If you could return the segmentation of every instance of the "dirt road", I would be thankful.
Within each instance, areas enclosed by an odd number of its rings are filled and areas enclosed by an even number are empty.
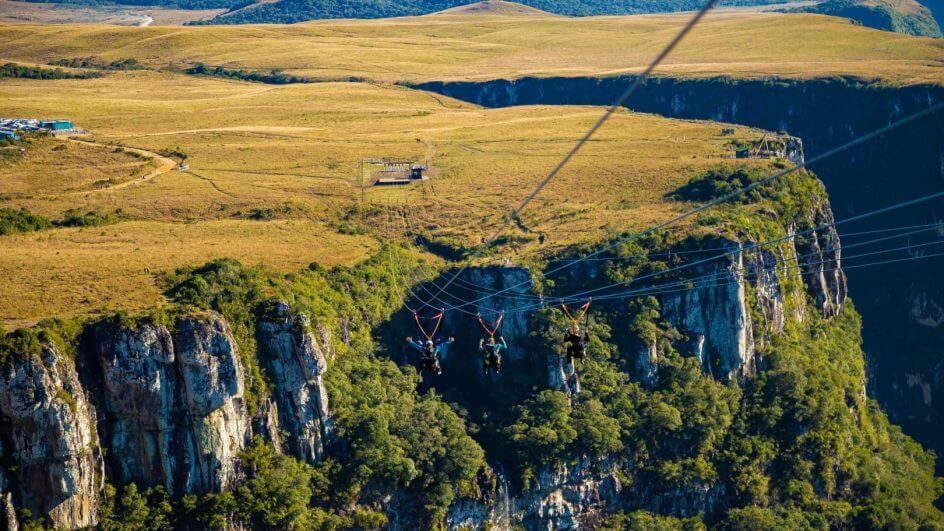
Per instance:
[[[108,149],[120,148],[126,152],[133,153],[152,160],[157,164],[157,167],[141,177],[106,187],[93,190],[74,192],[69,195],[84,195],[91,194],[103,191],[110,191],[124,188],[149,181],[178,167],[178,162],[171,158],[147,150],[117,145],[103,144],[97,143],[92,141],[70,138],[70,142]]]

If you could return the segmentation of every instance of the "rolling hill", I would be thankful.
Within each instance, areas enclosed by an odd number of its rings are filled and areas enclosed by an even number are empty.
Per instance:
[[[361,79],[385,82],[415,82],[457,80],[483,80],[529,76],[604,76],[639,72],[686,21],[689,15],[651,15],[627,17],[571,18],[552,16],[476,16],[441,14],[385,20],[320,21],[288,26],[168,27],[129,28],[87,25],[72,26],[9,24],[0,26],[0,58],[40,65],[54,60],[94,56],[107,61],[132,58],[151,69],[181,69],[197,63],[267,73],[276,70],[315,81]],[[941,83],[940,66],[944,53],[938,42],[860,27],[838,18],[803,14],[717,12],[707,17],[656,73],[662,76],[705,78],[719,76],[741,79],[789,78],[802,79],[842,76],[886,84]]]
[[[936,37],[942,37],[941,27],[930,9],[914,0],[828,0],[815,5],[799,9],[798,11],[848,18],[868,27],[919,36]]]
[[[394,3],[378,0],[361,0],[353,3],[340,0],[280,0],[273,3],[263,3],[255,7],[232,14],[224,14],[210,20],[194,23],[200,24],[295,23],[309,20],[343,18],[380,18],[422,15],[473,4],[471,0],[400,0]],[[526,6],[556,14],[574,16],[617,15],[684,11],[698,9],[703,3],[697,0],[526,0],[521,3]],[[763,5],[780,3],[785,0],[722,0],[723,5]],[[515,8],[515,12],[524,12],[523,8]],[[473,12],[480,11],[473,7]]]

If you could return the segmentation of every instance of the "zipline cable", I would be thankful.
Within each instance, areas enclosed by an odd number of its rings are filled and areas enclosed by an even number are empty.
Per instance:
[[[564,304],[575,301],[585,300],[584,293],[558,297],[540,297],[541,303],[522,306],[503,312],[509,314],[529,312],[549,304]],[[642,288],[638,291],[620,292],[627,293],[649,294],[656,289],[700,282],[721,276],[727,276],[727,272],[717,272],[698,277],[678,279],[664,283]],[[858,242],[844,246],[841,250],[846,250],[904,237],[923,232],[939,230],[941,224],[931,224],[908,232]],[[920,244],[910,244],[902,247],[830,259],[824,262],[856,259],[860,257],[906,249],[913,249],[939,243],[943,240]],[[821,252],[817,250],[801,255],[794,255],[788,259],[798,263],[797,267],[812,267],[823,262],[810,262],[799,264],[800,259],[816,255]],[[646,276],[646,278],[670,273],[696,264],[688,263],[675,268],[656,272]],[[722,255],[714,256],[712,260],[744,252],[750,249],[744,248],[737,248]],[[595,300],[606,300],[613,294],[606,294],[602,296],[597,296]],[[779,239],[756,245],[761,246],[782,241],[784,239]],[[774,265],[785,263],[789,260],[777,259]],[[862,231],[864,232],[888,232],[888,230]],[[822,228],[817,227],[803,232],[812,232]],[[598,289],[613,287],[619,284],[613,284]],[[632,281],[637,281],[645,277],[638,277]],[[830,227],[838,223],[832,223]],[[465,313],[471,313],[460,309]]]
[[[820,225],[797,233],[735,249],[722,254],[682,264],[668,270],[652,273],[631,279],[629,283],[674,271],[690,267],[728,256],[734,253],[742,252],[783,242],[796,237],[864,219],[938,198],[944,197],[944,191],[941,191],[894,204],[837,221]],[[569,297],[575,298],[586,297],[604,289],[627,284],[623,282],[589,290]],[[453,305],[436,296],[436,300],[443,304],[448,309],[471,313],[463,308],[471,303],[466,302]],[[489,298],[500,295],[516,287],[523,287],[526,283],[522,283],[497,291],[490,295],[476,299],[471,302],[480,302]],[[542,274],[546,279],[548,275],[565,268],[561,267]],[[457,300],[462,300],[461,298],[451,295]],[[612,244],[609,248],[616,246]]]
[[[944,108],[944,102],[940,102],[856,138],[839,146],[830,149],[802,163],[780,171],[758,181],[705,203],[697,207],[663,222],[659,223],[641,231],[634,233],[573,262],[560,266],[542,274],[545,279],[548,275],[561,271],[585,260],[599,255],[615,247],[653,233],[675,223],[686,219],[738,196],[742,195],[763,185],[798,171],[832,156],[862,144],[921,118],[932,114]],[[449,286],[458,275],[468,268],[467,263],[451,277],[449,281],[436,292],[437,296]],[[494,293],[498,294],[506,292],[529,283],[529,281],[504,288]],[[464,302],[460,307],[474,305],[487,297]],[[513,213],[521,212],[517,208]]]
[[[695,266],[721,258],[729,254],[739,253],[770,245],[784,242],[793,238],[797,235],[789,234],[785,236],[765,242],[737,248],[728,253],[698,260],[677,266],[664,271],[655,272],[632,279],[593,289],[574,295],[577,298],[589,296],[603,289],[631,284],[633,282],[654,276]],[[814,232],[833,227],[890,211],[914,205],[921,202],[944,197],[944,191],[927,195],[914,199],[848,218],[840,221],[822,225],[807,232]]]
[[[795,265],[787,265],[781,268],[785,271],[798,268],[807,268],[831,262],[839,262],[845,260],[854,260],[862,257],[904,250],[911,250],[944,243],[944,237],[936,240],[919,244],[911,244],[889,249],[884,249],[823,260],[816,262],[809,262],[799,263],[800,259],[820,254],[817,251],[785,259],[776,259],[772,268],[781,269],[777,264],[787,264],[795,260]],[[630,290],[613,294],[606,294],[594,297],[594,301],[613,299],[615,294],[618,298],[631,294],[635,296],[657,294],[663,289],[673,287],[693,284],[693,288],[708,285],[715,285],[710,283],[714,279],[730,276],[731,271],[720,271],[692,278],[683,278],[634,290]],[[584,300],[578,296],[557,298],[558,301]],[[873,244],[888,238],[859,243],[858,245]],[[536,305],[526,311],[530,311],[541,307]]]
[[[944,221],[931,223],[844,233],[840,235],[843,240],[857,236],[895,232],[899,234],[876,240],[869,240],[865,242],[841,245],[843,250],[854,248],[866,243],[873,243],[887,239],[891,239],[922,232],[929,230],[940,230],[944,234]],[[721,257],[732,253],[732,247],[719,247],[662,252],[658,253],[637,253],[628,255],[609,257],[597,257],[590,260],[599,261],[617,261],[644,258],[649,259],[656,257],[668,257],[697,254],[720,251],[726,251]],[[455,283],[469,291],[482,295],[491,295],[495,292],[484,291],[481,287],[459,278]],[[507,299],[532,299],[537,300],[546,298],[540,295],[528,294],[516,294],[512,295],[495,295]],[[819,227],[795,233],[794,237],[817,231]],[[769,244],[766,241],[763,245]]]
[[[611,261],[627,260],[642,257],[652,258],[653,257],[663,257],[680,255],[697,254],[716,251],[726,251],[730,248],[720,247],[707,248],[673,251],[669,251],[657,253],[639,253],[626,255],[607,257],[595,257],[587,259],[586,261]],[[863,235],[903,231],[913,229],[917,229],[939,227],[944,231],[944,222],[938,221],[939,222],[897,227],[844,233],[840,234],[842,240]],[[558,259],[548,260],[547,263],[558,263],[576,261],[579,259],[574,258],[572,259]],[[470,283],[459,278],[456,283],[469,285]],[[480,293],[488,293],[484,291]]]
[[[737,284],[741,281],[736,280],[718,284],[706,284],[695,286],[690,286],[674,289],[662,289],[655,291],[638,291],[634,290],[600,297],[600,300],[617,300],[625,298],[630,298],[642,296],[659,295],[681,292],[708,287],[722,287]],[[856,264],[839,266],[829,269],[823,269],[823,272],[831,272],[842,270],[842,271],[899,262],[912,261],[937,257],[944,256],[944,252],[930,254],[871,262],[863,264]],[[809,264],[800,264],[784,267],[785,270],[801,268],[811,265],[821,265],[836,260],[827,260],[821,262]],[[854,259],[876,253],[866,253],[847,258]],[[944,243],[944,241],[938,241],[936,242],[928,242],[927,245]],[[907,247],[894,250],[903,250]]]
[[[704,5],[686,24],[682,29],[668,44],[612,105],[608,107],[604,113],[593,125],[588,132],[584,134],[549,173],[542,179],[531,193],[507,216],[501,226],[467,259],[467,263],[448,280],[437,292],[437,296],[450,286],[455,278],[467,268],[469,263],[493,244],[494,242],[551,180],[555,178],[564,167],[596,133],[626,102],[639,87],[649,78],[652,73],[715,5],[720,0],[708,0]]]

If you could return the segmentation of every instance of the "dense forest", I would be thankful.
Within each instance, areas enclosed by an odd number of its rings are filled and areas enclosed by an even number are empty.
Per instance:
[[[795,11],[814,13],[847,18],[867,27],[919,36],[934,37],[942,38],[942,30],[929,9],[916,2],[907,0],[895,2],[884,0],[828,0],[818,4],[798,9]]]

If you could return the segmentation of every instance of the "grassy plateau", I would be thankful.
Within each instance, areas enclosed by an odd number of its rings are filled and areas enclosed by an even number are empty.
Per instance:
[[[0,323],[9,328],[52,315],[67,316],[152,306],[163,299],[155,275],[223,255],[292,272],[312,262],[332,264],[356,262],[385,238],[410,239],[419,236],[455,248],[470,247],[489,234],[603,112],[597,107],[526,107],[487,109],[398,85],[394,82],[543,75],[601,75],[639,71],[691,15],[571,18],[529,13],[498,14],[467,12],[390,20],[317,22],[286,26],[142,27],[0,24],[0,60],[36,65],[92,56],[101,64],[135,58],[144,69],[111,71],[92,79],[0,79],[0,117],[66,117],[91,133],[87,144],[59,138],[36,139],[0,149],[0,208],[23,208],[52,220],[69,211],[116,213],[107,226],[54,228],[0,238]],[[560,247],[662,220],[687,206],[665,195],[732,154],[736,143],[759,138],[764,132],[738,126],[735,136],[721,136],[722,124],[668,119],[620,111],[508,231],[511,252],[527,254],[541,246]],[[894,84],[944,81],[944,47],[940,41],[871,30],[819,15],[725,12],[708,17],[658,73],[671,76],[806,77],[845,75]],[[432,164],[432,179],[405,188],[361,188],[361,159],[393,156]],[[257,72],[282,71],[322,82],[275,85],[182,74],[196,63]]]

